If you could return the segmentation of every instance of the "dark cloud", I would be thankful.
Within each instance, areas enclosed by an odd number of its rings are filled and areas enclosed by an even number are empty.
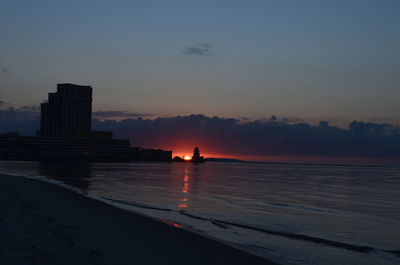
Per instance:
[[[329,122],[327,121],[320,121],[319,124],[320,127],[328,127],[329,126]]]
[[[39,124],[40,108],[37,106],[29,106],[15,107],[8,103],[2,101],[0,105],[0,132],[18,131],[25,135],[31,135],[35,134],[38,128]]]
[[[3,101],[1,101],[0,106],[0,132],[19,132],[23,135],[35,135],[40,123],[40,108],[37,106],[29,106],[15,107],[11,104]]]
[[[201,115],[191,115],[167,118],[147,119],[136,119],[117,121],[103,121],[94,120],[93,127],[100,130],[113,130],[117,136],[131,139],[132,144],[153,147],[173,146],[179,143],[186,142],[201,145],[207,152],[243,155],[255,155],[266,156],[270,155],[299,156],[365,157],[400,158],[400,128],[390,124],[367,123],[354,121],[350,124],[348,130],[332,126],[323,121],[317,127],[306,123],[298,123],[292,124],[279,119],[268,121],[260,121],[260,120],[245,122],[241,120],[216,117],[209,117]]]
[[[300,122],[300,120],[296,118],[295,118],[277,117],[276,115],[272,115],[270,118],[266,118],[260,119],[261,122],[278,123],[296,123]]]
[[[393,118],[389,117],[387,118],[378,118],[370,119],[371,122],[380,122],[380,123],[384,122],[388,122],[393,121]]]
[[[291,123],[277,117],[271,119],[257,120],[232,119],[217,117],[210,117],[199,114],[195,115],[159,118],[154,119],[134,118],[119,120],[105,120],[93,119],[93,130],[100,130],[113,131],[117,138],[129,138],[132,145],[148,147],[167,147],[174,149],[183,145],[199,145],[201,149],[209,153],[260,156],[304,156],[327,157],[384,158],[400,158],[400,127],[391,124],[353,121],[346,129],[330,126],[326,120],[315,126],[305,123]],[[0,132],[13,131],[29,132],[33,134],[39,127],[39,119],[37,109],[25,107],[0,111]],[[36,113],[36,116],[32,115],[22,115],[22,113]]]
[[[198,43],[190,45],[189,45],[183,48],[182,54],[187,55],[205,56],[209,56],[216,55],[216,51],[214,50],[213,46],[207,43]]]
[[[154,116],[151,114],[141,113],[137,113],[126,111],[95,111],[97,112],[93,112],[92,115],[93,117],[101,120],[108,119],[121,119],[134,118],[145,117]]]
[[[38,117],[40,112],[40,107],[35,105],[31,106],[27,106],[15,107],[11,104],[3,101],[0,101],[0,120],[4,121],[7,120],[28,120],[32,118],[33,117]]]
[[[8,69],[3,67],[2,69],[1,67],[1,73],[4,74],[8,73],[10,71]]]

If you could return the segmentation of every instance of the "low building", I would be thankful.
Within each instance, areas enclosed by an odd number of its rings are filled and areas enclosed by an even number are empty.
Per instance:
[[[130,141],[126,139],[113,139],[113,135],[112,132],[96,131],[92,131],[89,140],[89,158],[93,160],[129,160],[130,146]]]
[[[131,147],[130,150],[129,155],[129,159],[133,161],[172,161],[172,151],[167,151],[160,149],[146,149],[139,147]]]
[[[22,145],[24,149],[29,151],[28,159],[31,160],[82,160],[88,158],[88,143],[87,139],[60,138],[44,137],[29,137],[25,136],[21,138]]]
[[[112,132],[94,132],[94,136],[87,138],[65,138],[45,137],[21,136],[17,133],[9,133],[0,135],[0,159],[13,160],[36,160],[40,161],[53,160],[129,160],[129,150],[130,144],[129,140],[112,139]]]

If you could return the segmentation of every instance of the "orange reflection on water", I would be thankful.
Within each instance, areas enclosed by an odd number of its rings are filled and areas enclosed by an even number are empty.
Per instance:
[[[188,208],[188,204],[186,203],[181,203],[183,204],[179,204],[178,207],[182,210],[184,210]]]
[[[183,186],[183,188],[182,192],[184,193],[188,193],[189,191],[189,183],[185,182]]]
[[[186,203],[190,200],[188,198],[184,197],[180,199],[180,203],[181,202],[178,206],[179,208],[183,210],[184,209],[188,208],[188,203]]]
[[[173,226],[177,228],[182,228],[182,226],[176,223],[173,223]]]
[[[189,193],[189,169],[186,165],[184,171],[183,183],[182,192],[184,195],[180,200],[180,204],[177,206],[181,209],[184,210],[188,208],[188,206],[189,198],[185,195]]]

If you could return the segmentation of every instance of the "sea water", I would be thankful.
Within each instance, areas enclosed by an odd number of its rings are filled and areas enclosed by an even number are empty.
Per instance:
[[[390,167],[312,165],[208,162],[199,164],[187,163],[94,163],[72,162],[22,162],[0,161],[0,173],[18,174],[56,180],[73,187],[91,196],[99,198],[118,207],[160,219],[176,226],[219,239],[237,247],[282,264],[400,264],[400,168]]]

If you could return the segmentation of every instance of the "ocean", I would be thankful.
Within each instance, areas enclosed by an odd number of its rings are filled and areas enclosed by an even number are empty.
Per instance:
[[[70,187],[87,195],[104,201],[118,207],[158,219],[173,225],[223,241],[234,246],[281,264],[305,265],[354,264],[400,264],[400,167],[390,167],[315,165],[207,162],[199,164],[187,163],[102,163],[72,162],[26,162],[0,161],[0,173],[5,173],[32,177]]]

